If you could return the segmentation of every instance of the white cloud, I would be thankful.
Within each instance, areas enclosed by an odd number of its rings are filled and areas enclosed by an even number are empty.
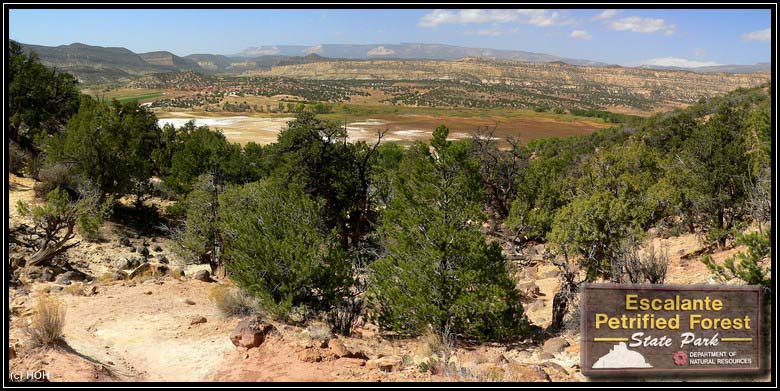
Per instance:
[[[492,26],[492,27],[484,29],[479,30],[474,33],[475,35],[484,36],[499,36],[503,35],[502,31],[496,26]]]
[[[755,41],[764,42],[768,43],[771,42],[771,27],[766,29],[760,30],[744,34],[743,33],[742,40],[747,41]]]
[[[632,65],[646,65],[670,67],[692,68],[710,66],[717,66],[722,64],[710,61],[699,61],[673,57],[663,57],[661,58],[657,58],[645,60]]]
[[[613,17],[619,13],[619,11],[615,9],[607,9],[592,18],[592,20],[604,20],[609,19]]]
[[[449,10],[445,10],[437,9],[423,16],[418,23],[421,27],[433,27],[444,24],[459,24],[482,23],[487,23],[491,22],[498,23],[505,23],[517,20],[517,15],[510,10],[491,10],[471,9],[461,10],[456,13]]]
[[[630,31],[644,33],[662,32],[666,35],[672,35],[676,29],[676,25],[667,24],[662,18],[645,18],[634,16],[619,19],[610,23],[609,27],[614,30],[621,31]]]
[[[702,48],[695,48],[693,51],[694,56],[698,58],[702,57],[706,55],[706,50]]]
[[[566,18],[556,11],[552,11],[541,9],[521,9],[516,11],[521,14],[530,17],[527,22],[533,25],[540,26],[563,25],[568,24],[572,24],[573,20]]]
[[[558,12],[541,9],[494,10],[472,9],[467,9],[456,11],[437,9],[428,14],[424,15],[418,22],[418,26],[427,28],[434,27],[445,24],[473,24],[496,23],[522,22],[538,26],[549,26],[554,25],[569,24],[573,22]]]
[[[592,39],[592,35],[590,34],[585,30],[573,30],[570,35],[573,38],[578,38],[588,40]]]
[[[521,30],[517,27],[507,28],[503,29],[496,24],[493,24],[492,26],[481,29],[475,30],[470,30],[466,31],[466,34],[471,35],[477,35],[485,37],[499,37],[505,35],[515,34]]]
[[[476,30],[470,30],[465,33],[469,35],[485,36],[489,36],[496,37],[516,33],[520,30],[518,28],[502,29],[497,26],[498,25],[494,25],[487,28]]]

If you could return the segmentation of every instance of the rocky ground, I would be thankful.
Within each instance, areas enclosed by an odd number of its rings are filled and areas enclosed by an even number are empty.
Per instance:
[[[222,315],[209,297],[216,287],[232,283],[212,277],[205,266],[187,266],[172,252],[169,239],[118,223],[105,223],[98,242],[83,242],[66,254],[70,268],[29,268],[15,274],[18,280],[9,287],[11,373],[46,369],[51,381],[451,381],[586,381],[579,368],[580,339],[575,318],[567,331],[547,339],[513,344],[447,345],[432,334],[405,340],[380,332],[374,324],[362,322],[350,337],[334,336],[323,323],[314,322],[296,326]],[[526,314],[534,324],[545,327],[550,321],[552,299],[558,288],[558,270],[543,260],[543,245],[524,250],[531,261],[518,275],[518,288],[524,295]],[[34,348],[25,332],[39,296],[52,295],[62,300],[67,308],[63,344],[52,348]],[[656,248],[668,248],[670,259],[668,283],[694,284],[711,282],[711,276],[704,265],[685,256],[702,247],[694,234],[655,240]],[[12,232],[26,222],[16,213],[16,200],[34,201],[31,180],[10,175],[9,226]],[[11,260],[29,255],[23,245],[10,244]],[[731,249],[713,255],[719,261],[740,249]],[[139,264],[153,266],[139,271]]]

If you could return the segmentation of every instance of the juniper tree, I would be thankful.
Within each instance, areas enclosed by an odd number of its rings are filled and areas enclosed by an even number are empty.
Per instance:
[[[342,298],[351,284],[352,278],[350,265],[339,245],[335,232],[324,227],[320,218],[320,203],[312,199],[299,189],[292,187],[284,188],[272,182],[265,181],[239,186],[231,186],[220,197],[221,208],[218,226],[225,243],[225,267],[233,281],[248,293],[258,298],[265,309],[283,319],[289,319],[295,309],[320,310],[328,309]]]
[[[468,156],[469,147],[465,144],[446,141],[448,130],[440,126],[432,139],[433,152],[424,143],[417,143],[407,152],[400,168],[406,175],[399,176],[394,196],[385,214],[381,231],[387,254],[372,265],[371,294],[378,311],[378,320],[383,327],[404,333],[415,334],[432,327],[440,333],[452,332],[468,338],[496,340],[512,340],[528,330],[528,323],[499,247],[496,243],[487,244],[479,229],[486,218],[482,211],[482,192],[479,172]]]

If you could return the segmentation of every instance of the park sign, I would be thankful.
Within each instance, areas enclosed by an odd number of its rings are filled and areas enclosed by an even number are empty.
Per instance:
[[[621,284],[587,284],[583,286],[581,299],[582,333],[581,363],[582,373],[587,376],[606,376],[684,374],[714,375],[730,373],[756,373],[765,368],[761,346],[761,288],[754,286],[728,286],[706,285],[688,286]]]

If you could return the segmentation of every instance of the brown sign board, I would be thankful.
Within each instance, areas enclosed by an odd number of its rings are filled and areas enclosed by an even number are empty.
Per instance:
[[[678,374],[710,375],[760,372],[766,367],[766,359],[762,356],[761,307],[761,288],[756,286],[696,285],[692,286],[621,284],[587,284],[583,286],[581,300],[581,372],[587,376],[616,376]]]

